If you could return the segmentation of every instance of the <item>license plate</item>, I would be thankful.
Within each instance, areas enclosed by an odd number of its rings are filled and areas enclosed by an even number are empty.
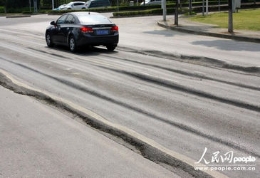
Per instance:
[[[109,30],[96,30],[96,34],[99,35],[105,35],[109,34]]]

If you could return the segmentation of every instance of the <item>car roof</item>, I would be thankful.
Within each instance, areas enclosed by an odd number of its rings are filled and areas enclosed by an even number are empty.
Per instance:
[[[97,15],[104,16],[102,15],[101,14],[97,12],[86,11],[84,12],[69,12],[66,14],[72,14],[77,16],[86,15],[90,16],[93,15]]]
[[[77,16],[81,23],[82,24],[87,24],[85,25],[92,24],[113,24],[110,20],[110,19],[99,13],[95,12],[70,12],[66,14],[71,14]]]
[[[66,5],[78,3],[86,3],[82,1],[73,1],[67,4]]]

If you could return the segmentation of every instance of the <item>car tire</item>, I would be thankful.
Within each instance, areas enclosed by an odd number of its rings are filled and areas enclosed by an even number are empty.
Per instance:
[[[51,33],[46,33],[46,37],[45,35],[47,46],[49,47],[53,47],[54,45],[53,40],[52,42],[52,38],[50,34]]]
[[[108,51],[114,51],[114,50],[116,47],[116,45],[112,45],[114,44],[110,45],[107,45],[106,47]]]
[[[69,39],[69,45],[68,43],[70,51],[72,52],[76,52],[77,49],[75,37],[74,36],[70,36]]]

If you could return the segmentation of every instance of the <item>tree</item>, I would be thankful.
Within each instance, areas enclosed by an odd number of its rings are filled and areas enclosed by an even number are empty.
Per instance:
[[[229,10],[229,11],[228,15],[229,13],[228,18],[228,31],[229,33],[233,33],[233,12],[232,3],[233,5],[232,0],[228,0]]]
[[[5,6],[5,1],[7,0],[0,0],[0,6]]]
[[[29,0],[6,0],[6,4],[7,8],[19,8],[28,7],[29,2],[27,1]]]

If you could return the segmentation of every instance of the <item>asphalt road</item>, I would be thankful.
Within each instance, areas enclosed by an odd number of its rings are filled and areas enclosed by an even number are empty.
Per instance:
[[[146,142],[172,156],[182,160],[189,158],[188,164],[196,167],[196,162],[202,163],[210,168],[229,167],[233,169],[243,167],[247,169],[256,168],[252,171],[232,170],[218,171],[230,177],[255,177],[259,176],[260,138],[259,116],[260,108],[260,86],[259,73],[241,71],[238,65],[246,69],[253,66],[259,66],[259,44],[242,42],[237,42],[230,40],[192,35],[166,30],[157,26],[156,22],[160,17],[149,17],[118,19],[113,19],[120,27],[120,43],[115,52],[108,52],[103,48],[96,48],[90,51],[82,51],[74,55],[64,47],[47,48],[44,39],[44,31],[49,22],[58,17],[52,16],[40,15],[24,19],[10,19],[0,18],[0,59],[1,79],[10,78],[16,85],[7,80],[3,85],[15,91],[41,99],[50,105],[68,110],[74,115],[83,116],[87,113],[97,119],[101,117],[103,122],[107,122],[123,127],[128,135],[133,131],[143,137]],[[228,162],[235,158],[251,157],[255,157],[257,161],[245,162]],[[150,159],[155,159],[151,154],[142,152],[145,148],[135,145],[136,149]],[[44,97],[39,97],[37,92],[50,96],[60,102],[56,103]],[[236,66],[232,70],[225,67],[226,63]],[[205,148],[207,148],[206,154],[202,158]],[[186,57],[179,58],[182,55]]]

